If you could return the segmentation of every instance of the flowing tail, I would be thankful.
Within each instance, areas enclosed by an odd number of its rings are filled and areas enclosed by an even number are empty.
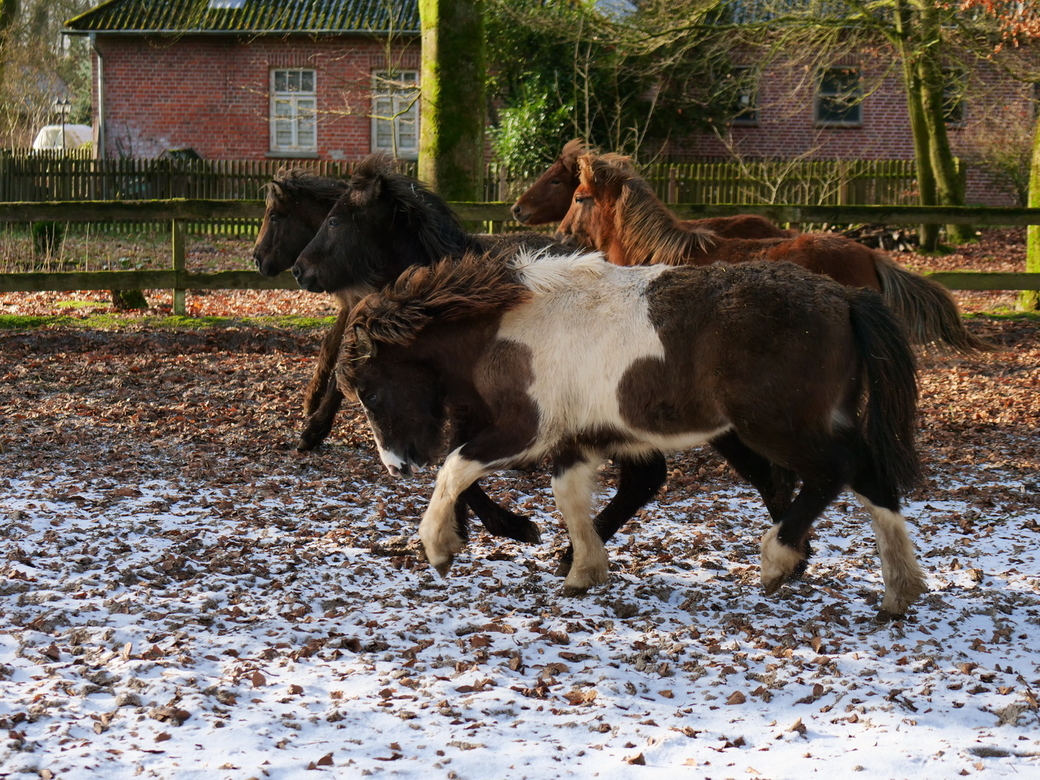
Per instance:
[[[900,492],[906,492],[920,480],[921,468],[914,442],[918,393],[915,356],[901,325],[892,311],[872,289],[853,289],[849,294],[851,324],[855,340],[865,369],[868,388],[863,432],[868,445],[875,456],[876,467],[882,480]]]
[[[875,268],[881,283],[883,299],[902,320],[912,341],[935,349],[940,352],[956,352],[965,354],[996,349],[995,345],[975,336],[967,330],[955,301],[947,289],[938,283],[901,267],[885,255],[875,252]]]

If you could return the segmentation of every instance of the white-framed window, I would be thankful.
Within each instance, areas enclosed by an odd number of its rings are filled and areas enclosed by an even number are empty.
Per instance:
[[[754,67],[743,65],[739,65],[732,68],[726,78],[728,91],[732,97],[730,105],[730,123],[737,125],[753,125],[758,123],[757,90],[758,73]]]
[[[271,152],[294,153],[317,153],[316,116],[317,112],[316,73],[310,69],[275,69],[271,71],[270,146]]]
[[[418,158],[419,134],[419,104],[418,71],[401,70],[397,71],[377,71],[373,73],[371,143],[372,152],[385,151],[400,159],[414,159]]]
[[[815,107],[815,123],[821,126],[858,126],[862,124],[862,103],[863,95],[859,69],[852,67],[832,67],[822,71],[820,78]]]

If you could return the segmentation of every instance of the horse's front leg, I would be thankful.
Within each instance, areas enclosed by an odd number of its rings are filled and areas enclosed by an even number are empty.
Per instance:
[[[304,393],[304,413],[309,417],[317,411],[326,395],[327,388],[336,384],[332,377],[338,357],[350,311],[349,307],[343,304],[332,327],[326,334],[322,340],[317,361],[313,371],[312,377]]]
[[[607,543],[634,514],[652,500],[667,478],[667,464],[664,456],[654,452],[645,459],[620,457],[614,459],[619,468],[617,488],[614,495],[594,520],[594,527],[603,542]],[[573,549],[571,545],[562,555],[556,572],[557,576],[567,576],[573,563]]]
[[[596,530],[592,520],[592,498],[598,461],[586,455],[575,459],[557,460],[552,485],[557,507],[564,519],[573,550],[573,561],[564,583],[564,596],[583,595],[589,588],[606,582],[608,577],[608,558],[603,542]]]
[[[464,548],[465,542],[456,526],[456,504],[463,491],[480,478],[493,470],[484,463],[466,458],[457,449],[448,456],[438,473],[434,490],[430,503],[419,526],[419,533],[428,561],[443,576],[447,575],[456,554]]]

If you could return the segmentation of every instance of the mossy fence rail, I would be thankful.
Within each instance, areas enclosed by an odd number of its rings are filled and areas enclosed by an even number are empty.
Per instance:
[[[168,223],[171,227],[171,267],[167,270],[116,270],[85,272],[37,272],[0,274],[0,292],[36,292],[40,291],[165,289],[174,290],[174,313],[185,313],[185,291],[209,289],[295,289],[296,282],[288,272],[271,279],[249,269],[206,273],[190,273],[185,270],[185,226],[193,222],[260,220],[264,207],[261,201],[171,199],[150,201],[92,201],[0,203],[0,223],[68,222],[111,223]],[[1040,225],[1040,208],[802,205],[714,205],[672,204],[672,208],[682,219],[755,212],[780,224],[875,224],[898,225],[931,224],[968,224],[981,226]],[[937,272],[930,275],[949,289],[986,290],[1040,290],[1040,273],[1018,272],[964,272]],[[482,222],[497,230],[509,221],[509,204],[500,202],[486,203],[452,203],[453,210],[466,222]]]

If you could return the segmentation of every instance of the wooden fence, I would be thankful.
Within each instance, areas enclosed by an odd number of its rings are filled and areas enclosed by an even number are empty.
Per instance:
[[[219,219],[256,220],[263,214],[263,204],[259,201],[219,200],[169,200],[140,202],[0,203],[0,223],[23,223],[39,221],[74,222],[159,222],[171,225],[171,270],[116,271],[0,274],[0,292],[141,289],[174,289],[174,312],[184,314],[186,289],[295,289],[296,282],[288,272],[272,279],[251,271],[229,271],[194,275],[185,271],[185,225],[194,221]],[[814,206],[780,205],[760,206],[675,204],[673,208],[682,218],[758,213],[779,224],[828,223],[1023,225],[1040,224],[1040,209],[979,207],[861,206]],[[1040,273],[942,272],[931,276],[950,289],[995,290],[1040,290]],[[500,224],[509,221],[509,203],[452,203],[452,207],[463,220]]]
[[[114,158],[105,160],[55,153],[0,152],[0,202],[190,199],[252,200],[261,197],[263,186],[287,165],[285,160],[207,160]],[[916,193],[916,167],[912,160],[859,161],[829,160],[823,161],[786,161],[660,163],[644,167],[643,173],[665,202],[758,204],[785,203],[911,205]],[[493,163],[486,168],[483,201],[513,201],[542,171],[516,171]],[[348,177],[356,161],[298,161],[298,165],[316,174],[338,178]],[[400,171],[415,176],[415,163],[401,162]]]

